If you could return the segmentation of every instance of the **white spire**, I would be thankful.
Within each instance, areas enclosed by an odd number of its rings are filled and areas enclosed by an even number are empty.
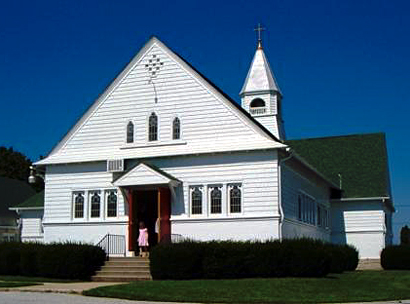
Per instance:
[[[240,96],[246,93],[255,92],[265,92],[269,91],[271,92],[275,91],[282,95],[280,91],[279,87],[274,77],[268,61],[264,53],[261,42],[258,40],[258,47],[255,54],[253,59],[245,81],[243,86],[240,92]]]

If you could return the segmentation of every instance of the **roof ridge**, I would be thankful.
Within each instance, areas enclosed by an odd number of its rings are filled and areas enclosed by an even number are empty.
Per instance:
[[[352,137],[362,136],[379,135],[384,135],[384,137],[386,133],[381,131],[379,132],[364,133],[360,133],[341,135],[327,136],[313,137],[294,139],[290,139],[286,140],[286,142],[295,141],[308,140],[327,139],[343,138]]]

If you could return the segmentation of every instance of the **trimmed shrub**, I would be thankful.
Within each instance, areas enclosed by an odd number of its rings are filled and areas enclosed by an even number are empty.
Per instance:
[[[410,245],[395,245],[393,246],[389,246],[383,249],[381,256],[381,264],[384,270],[410,270]]]
[[[187,242],[171,244],[171,243],[158,245],[151,250],[150,255],[150,268],[152,277],[159,280],[173,279],[177,280],[198,279],[203,277],[202,262],[204,253],[205,243],[201,243],[188,241]]]
[[[151,273],[154,279],[196,279],[205,278],[209,279],[263,277],[282,277],[286,276],[301,277],[322,277],[327,275],[330,269],[331,259],[325,244],[320,241],[305,239],[292,240],[259,242],[236,242],[232,241],[210,242],[187,242],[171,244],[161,244],[153,248],[150,261]]]
[[[345,271],[353,271],[356,269],[359,260],[358,255],[358,251],[354,247],[350,245],[346,245],[325,243],[325,249],[329,255],[331,261],[330,266],[330,273],[341,273]]]
[[[7,275],[41,276],[43,277],[69,279],[78,279],[85,280],[90,278],[101,265],[103,265],[106,257],[105,252],[99,247],[85,244],[67,243],[40,244],[38,243],[2,243],[0,246],[0,274]]]

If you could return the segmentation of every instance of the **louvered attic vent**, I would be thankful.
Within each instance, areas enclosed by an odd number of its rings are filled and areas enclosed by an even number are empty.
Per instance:
[[[107,172],[120,172],[124,171],[124,160],[122,159],[116,159],[114,160],[107,160]]]

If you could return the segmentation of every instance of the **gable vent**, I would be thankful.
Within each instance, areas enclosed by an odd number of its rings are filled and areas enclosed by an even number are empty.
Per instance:
[[[107,160],[107,172],[120,172],[124,171],[124,160],[122,159],[116,159],[114,160]]]

